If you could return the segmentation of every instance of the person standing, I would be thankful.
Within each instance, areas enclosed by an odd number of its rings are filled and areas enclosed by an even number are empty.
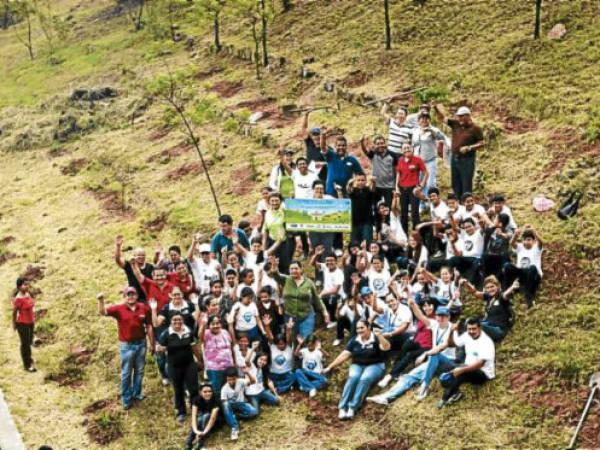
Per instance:
[[[374,146],[367,148],[364,135],[360,142],[363,153],[371,160],[372,168],[372,174],[375,181],[375,187],[374,206],[382,200],[388,207],[391,206],[396,178],[395,169],[401,154],[390,151],[383,136],[377,135],[374,139]]]
[[[452,129],[451,152],[451,179],[452,189],[459,199],[466,192],[473,192],[473,179],[475,170],[476,156],[476,150],[482,148],[485,144],[483,133],[481,129],[473,123],[470,109],[465,106],[459,107],[456,114],[457,119],[447,119],[434,102],[433,107],[439,121],[448,125]]]
[[[394,117],[388,113],[389,103],[384,103],[381,110],[381,113],[388,123],[389,127],[389,149],[392,153],[401,154],[403,143],[411,141],[412,129],[414,127],[407,122],[408,109],[404,106],[399,106]]]
[[[337,196],[337,192],[336,185],[340,187],[346,198],[346,186],[348,182],[354,174],[365,174],[358,160],[353,156],[347,154],[347,139],[341,135],[337,136],[335,149],[331,148],[327,146],[327,139],[326,128],[322,128],[320,144],[322,154],[326,160],[328,165],[328,171],[326,183],[326,192],[328,195]]]
[[[425,195],[427,195],[430,189],[437,187],[438,151],[441,155],[440,147],[447,138],[439,129],[431,125],[429,112],[421,112],[418,117],[419,126],[413,130],[412,137],[412,144],[415,155],[419,156],[424,161],[428,174],[428,178],[425,187]]]
[[[396,169],[397,173],[396,184],[400,194],[401,211],[400,218],[402,226],[405,232],[408,232],[408,211],[410,205],[412,222],[413,228],[416,228],[420,221],[419,212],[419,198],[416,194],[417,187],[421,189],[426,186],[429,174],[423,160],[419,157],[414,155],[412,145],[406,142],[402,147],[403,155],[399,160]]]
[[[122,254],[122,248],[124,240],[123,235],[117,235],[115,242],[115,262],[126,274],[128,285],[135,288],[138,296],[138,300],[142,303],[147,303],[147,299],[146,294],[142,288],[135,275],[132,266],[135,261],[140,268],[140,270],[143,275],[148,278],[152,278],[152,274],[154,267],[152,264],[146,262],[146,251],[142,248],[136,248],[133,252],[133,258],[130,260],[123,259]]]
[[[233,220],[231,216],[227,214],[223,214],[218,219],[220,231],[213,236],[211,243],[211,249],[212,257],[218,259],[222,267],[226,268],[226,261],[223,261],[222,255],[224,247],[228,251],[232,251],[234,248],[233,235],[237,233],[237,239],[240,245],[249,250],[249,242],[247,237],[243,230],[233,227]]]
[[[305,143],[306,154],[306,158],[308,161],[310,167],[313,167],[320,180],[325,181],[327,178],[327,162],[320,150],[321,129],[319,127],[315,127],[309,130],[308,117],[312,110],[308,109],[303,116],[301,135]]]
[[[118,336],[120,343],[121,365],[121,393],[123,408],[126,410],[131,408],[133,400],[142,400],[146,397],[142,394],[142,386],[145,366],[146,344],[146,337],[150,348],[154,348],[154,338],[150,308],[145,304],[138,302],[137,290],[129,285],[123,292],[124,302],[106,307],[104,303],[104,296],[101,292],[97,297],[99,315],[114,317],[117,321]]]
[[[351,241],[360,242],[364,240],[370,242],[373,238],[373,224],[374,220],[373,213],[373,206],[375,194],[374,189],[374,180],[369,177],[369,179],[363,174],[357,174],[348,182],[347,189],[348,197],[351,199],[352,221]]]
[[[29,283],[25,278],[19,277],[16,282],[17,292],[13,301],[13,310],[12,319],[13,327],[18,333],[20,341],[20,352],[25,371],[33,372],[37,371],[34,365],[34,362],[31,356],[31,347],[33,343],[34,327],[35,318],[34,311],[34,300],[29,290]]]

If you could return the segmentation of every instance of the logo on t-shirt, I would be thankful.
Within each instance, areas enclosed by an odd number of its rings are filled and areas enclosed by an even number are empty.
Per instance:
[[[524,268],[528,267],[531,263],[531,261],[529,257],[525,257],[521,258],[521,264],[520,264],[522,268]]]
[[[385,283],[383,279],[379,278],[375,278],[373,281],[373,285],[375,290],[378,291],[382,290],[385,285]]]
[[[308,362],[306,366],[307,366],[308,370],[314,370],[315,366],[316,368],[316,363],[313,361],[309,361],[311,362]]]
[[[465,241],[464,245],[465,249],[465,250],[470,251],[473,249],[473,242],[471,241]]]
[[[286,358],[282,355],[280,355],[276,357],[275,360],[274,360],[277,365],[282,366],[285,364],[286,360]]]
[[[243,315],[243,319],[247,322],[251,322],[252,318],[253,317],[251,313],[246,313]]]

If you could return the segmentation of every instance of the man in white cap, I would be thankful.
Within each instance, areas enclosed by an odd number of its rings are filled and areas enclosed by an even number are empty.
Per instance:
[[[457,119],[446,119],[444,115],[439,109],[436,103],[432,105],[439,121],[448,125],[452,130],[451,153],[451,184],[454,192],[460,199],[465,192],[473,192],[473,178],[475,170],[475,151],[483,147],[485,143],[482,130],[472,122],[470,109],[464,105],[457,109]]]
[[[210,293],[210,286],[211,280],[220,279],[221,267],[218,261],[211,256],[211,248],[209,243],[198,244],[202,236],[200,233],[193,236],[193,240],[188,252],[188,259],[197,289],[201,295]]]

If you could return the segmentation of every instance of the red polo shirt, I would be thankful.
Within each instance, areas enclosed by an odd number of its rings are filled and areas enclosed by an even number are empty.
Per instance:
[[[145,339],[146,333],[146,329],[145,324],[148,328],[152,324],[150,308],[142,303],[136,302],[133,310],[125,303],[116,305],[112,305],[106,308],[107,315],[116,318],[118,326],[118,336],[120,341],[127,342],[139,341]]]
[[[174,285],[179,287],[183,293],[186,299],[195,287],[192,278],[189,274],[183,277],[180,277],[179,273],[175,272],[168,272],[167,277],[168,281]]]
[[[399,183],[399,187],[414,187],[418,185],[420,173],[426,170],[425,164],[421,158],[413,155],[407,160],[405,156],[403,156],[398,160],[398,164],[395,170],[400,174]]]
[[[170,296],[171,291],[175,285],[171,281],[166,281],[162,288],[157,285],[156,281],[149,278],[145,277],[142,284],[142,288],[146,294],[146,298],[149,300],[153,298],[158,302],[157,311],[161,311],[164,305],[171,301]]]
[[[29,324],[34,323],[34,301],[32,297],[28,295],[29,296],[15,298],[13,303],[14,307],[17,311],[16,322]]]

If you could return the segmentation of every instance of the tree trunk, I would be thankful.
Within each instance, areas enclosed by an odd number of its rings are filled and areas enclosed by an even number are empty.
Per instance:
[[[9,0],[5,0],[4,5],[4,14],[2,26],[3,29],[7,29],[9,24],[10,16]]]
[[[534,33],[534,39],[539,39],[540,37],[540,32],[541,14],[541,10],[542,0],[536,0],[535,24]]]
[[[135,24],[135,30],[138,31],[142,29],[142,25],[141,22],[143,13],[144,3],[145,5],[145,0],[141,0],[138,12],[137,18]]]
[[[221,50],[221,46],[219,32],[220,32],[219,25],[219,12],[215,12],[214,21],[214,40],[215,50],[218,54]]]
[[[282,0],[282,5],[284,13],[285,12],[289,11],[291,8],[291,0]]]
[[[253,21],[252,26],[252,34],[255,45],[254,56],[256,72],[257,79],[261,78],[260,74],[259,51],[259,40],[258,35],[256,29],[256,21]]]
[[[32,40],[32,35],[31,20],[29,14],[27,14],[27,25],[28,29],[27,38],[27,46],[29,53],[30,59],[33,60],[34,58]]]
[[[386,50],[391,50],[391,35],[389,9],[389,0],[384,0],[385,25],[386,45]]]
[[[267,68],[269,61],[268,63],[267,40],[267,22],[266,9],[265,0],[261,0],[261,4],[262,12],[261,10],[262,22],[262,35],[263,57],[263,66]]]

